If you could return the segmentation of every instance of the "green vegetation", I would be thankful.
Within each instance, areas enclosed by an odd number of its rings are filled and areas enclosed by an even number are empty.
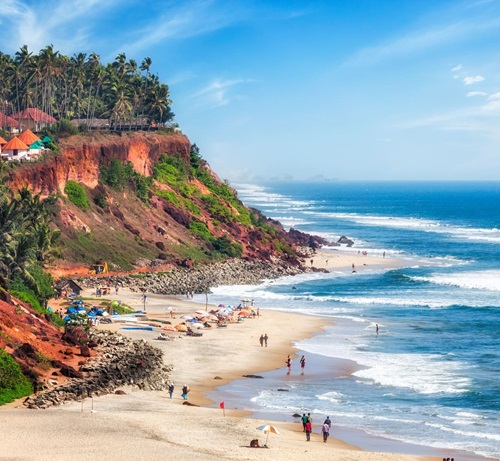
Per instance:
[[[100,182],[113,188],[116,190],[121,190],[127,186],[131,185],[134,189],[136,194],[141,200],[142,202],[147,203],[149,196],[149,191],[153,182],[152,178],[144,176],[135,171],[131,162],[124,163],[115,158],[112,158],[108,166],[101,164],[100,171]]]
[[[213,242],[214,251],[221,256],[224,257],[240,258],[243,253],[243,248],[241,244],[237,242],[231,242],[227,236],[216,238]]]
[[[154,178],[160,182],[175,187],[178,191],[181,186],[185,192],[186,188],[184,186],[187,179],[187,166],[185,161],[179,154],[170,156],[163,154],[155,164],[153,168]]]
[[[57,255],[57,249],[56,245],[60,236],[60,231],[51,229],[51,220],[52,206],[50,200],[41,201],[40,195],[34,195],[27,189],[22,189],[15,196],[10,190],[3,186],[2,176],[0,174],[0,275],[6,279],[10,287],[16,287],[20,291],[30,292],[38,301],[41,306],[45,306],[47,301],[53,294],[52,286],[53,282],[52,277],[43,271],[43,266]]]
[[[68,195],[68,199],[75,205],[84,211],[88,209],[90,205],[84,188],[78,183],[72,180],[68,180],[65,186],[64,192]]]
[[[200,236],[203,240],[207,242],[211,242],[213,239],[213,237],[205,223],[197,221],[192,221],[189,226],[189,230],[194,233]]]
[[[77,53],[70,57],[62,54],[54,49],[53,45],[48,45],[35,54],[25,45],[12,56],[0,52],[0,98],[2,102],[2,112],[11,115],[24,109],[33,107],[38,108],[60,120],[57,130],[60,134],[71,134],[77,128],[68,122],[72,119],[78,119],[82,129],[87,129],[92,126],[95,119],[107,118],[112,126],[125,128],[139,125],[147,119],[161,125],[173,119],[169,89],[168,85],[160,82],[158,76],[150,72],[152,64],[150,57],[144,58],[140,65],[133,59],[127,60],[125,53],[118,54],[114,61],[105,65],[100,62],[100,56],[95,53]]]
[[[166,190],[156,190],[155,192],[158,196],[163,198],[174,205],[178,207],[182,206],[181,205],[181,201],[175,192]]]
[[[30,395],[33,391],[33,386],[26,376],[24,376],[19,365],[8,353],[1,349],[0,350],[0,405],[12,402],[13,400]]]

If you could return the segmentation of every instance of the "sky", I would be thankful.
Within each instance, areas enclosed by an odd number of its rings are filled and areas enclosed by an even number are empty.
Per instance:
[[[220,177],[235,183],[286,180],[500,180],[500,0],[376,0],[192,0],[2,0],[0,7],[0,51],[13,55],[24,43],[35,53],[50,43],[63,54],[98,52],[103,62],[111,62],[119,52],[139,62],[145,57],[152,58],[152,72],[169,85],[176,122]]]

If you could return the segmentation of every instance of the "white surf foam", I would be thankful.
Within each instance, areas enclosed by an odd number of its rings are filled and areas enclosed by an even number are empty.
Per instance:
[[[419,276],[409,277],[414,280],[427,282],[439,285],[452,286],[468,289],[485,290],[497,292],[500,291],[500,270],[485,270],[481,271],[469,271],[446,274],[433,274],[429,276]]]

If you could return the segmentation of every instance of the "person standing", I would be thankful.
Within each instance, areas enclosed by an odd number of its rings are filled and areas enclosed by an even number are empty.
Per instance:
[[[322,427],[323,442],[326,443],[329,435],[330,427],[326,422],[325,422]]]
[[[324,422],[325,425],[326,423],[329,427],[330,429],[331,425],[331,421],[329,417],[328,415]]]
[[[168,387],[168,390],[170,398],[171,399],[173,398],[173,394],[175,389],[174,384],[175,383],[171,382]]]
[[[379,326],[377,322],[376,327],[376,334],[378,337],[379,333]]]
[[[268,337],[267,332],[264,336],[264,339],[265,347],[268,347]]]
[[[301,372],[302,376],[304,374],[304,370],[306,362],[306,359],[304,355],[303,354],[300,360]]]
[[[182,396],[184,400],[187,400],[188,396],[188,394],[190,391],[190,389],[188,385],[186,383],[182,388]]]
[[[308,421],[308,416],[304,413],[301,419],[303,427],[303,432],[307,431],[306,430],[306,424]]]
[[[312,425],[310,421],[308,420],[305,425],[306,439],[306,441],[310,441],[310,435],[312,431]]]
[[[264,335],[261,335],[259,341],[262,348],[264,344]]]
[[[287,369],[288,369],[287,374],[289,375],[291,372],[292,360],[289,354],[288,356],[285,363],[286,363]]]

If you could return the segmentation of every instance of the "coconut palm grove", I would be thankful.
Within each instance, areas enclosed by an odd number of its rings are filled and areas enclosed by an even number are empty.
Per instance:
[[[54,49],[53,45],[48,45],[36,54],[31,52],[25,44],[12,56],[0,52],[0,111],[6,116],[11,116],[31,108],[36,108],[58,120],[74,120],[80,127],[95,128],[103,125],[105,120],[109,125],[117,127],[128,124],[128,128],[142,126],[157,126],[172,120],[174,115],[171,110],[171,103],[168,85],[159,81],[159,77],[151,72],[152,62],[149,57],[145,57],[140,64],[132,59],[127,59],[125,53],[118,54],[113,62],[104,64],[97,53],[78,53],[71,56],[67,56]]]

